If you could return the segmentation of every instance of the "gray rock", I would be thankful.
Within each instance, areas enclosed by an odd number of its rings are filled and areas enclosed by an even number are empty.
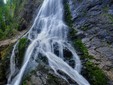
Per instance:
[[[54,72],[49,66],[44,64],[45,63],[40,63],[35,70],[31,71],[26,77],[23,82],[24,83],[28,85],[68,85],[70,84],[63,79],[54,73]]]
[[[113,71],[109,69],[111,69],[113,65],[113,12],[113,1],[111,0],[79,0],[81,1],[75,0],[71,0],[69,1],[74,2],[69,5],[73,5],[71,9],[73,9],[72,12],[73,19],[75,28],[76,28],[81,31],[84,31],[84,35],[85,34],[87,35],[84,37],[82,37],[83,41],[88,49],[89,53],[93,55],[95,58],[94,63],[100,67],[105,72],[107,76],[110,80],[108,85],[113,85],[113,76],[111,75],[110,75]],[[80,36],[78,37],[81,37],[81,33]],[[76,4],[74,3],[77,2]]]

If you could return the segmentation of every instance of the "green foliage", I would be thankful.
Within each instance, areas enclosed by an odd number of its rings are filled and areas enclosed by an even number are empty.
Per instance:
[[[23,85],[27,85],[27,82],[25,81],[21,84]]]
[[[87,49],[80,39],[75,39],[74,42],[74,47],[80,51],[80,53],[81,51],[83,55],[86,56],[88,55],[88,50]]]
[[[18,46],[18,49],[17,60],[20,68],[20,64],[22,64],[25,52],[27,47],[28,41],[28,39],[27,38],[24,38],[20,39]]]
[[[73,26],[72,22],[72,18],[70,8],[68,4],[69,3],[64,3],[64,18],[67,25],[72,28]]]
[[[15,6],[14,2],[13,4],[10,0],[8,0],[7,4],[3,4],[1,5],[0,3],[0,35],[3,35],[1,36],[0,36],[0,40],[3,39],[7,38],[8,37],[12,37],[10,36],[14,35],[15,29],[16,29],[18,25],[17,24],[16,18],[14,16]]]
[[[86,68],[84,74],[82,75],[86,75],[85,76],[89,81],[91,85],[107,85],[107,82],[106,77],[102,70],[93,64],[92,62],[88,61],[87,63],[86,61],[85,68]]]
[[[70,37],[74,36],[77,32],[73,27],[73,23],[70,9],[68,2],[65,2],[64,5],[64,20],[69,27],[70,28],[69,31],[69,35]]]
[[[4,35],[2,30],[0,28],[0,40],[3,36]]]

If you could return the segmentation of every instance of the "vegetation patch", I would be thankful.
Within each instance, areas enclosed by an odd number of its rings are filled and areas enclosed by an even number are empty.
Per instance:
[[[0,83],[3,85],[6,83],[7,79],[6,80],[7,72],[7,71],[9,67],[9,62],[10,64],[9,60],[10,62],[10,56],[9,58],[11,51],[12,47],[12,43],[11,45],[3,47],[1,47],[0,52]]]
[[[16,62],[18,62],[18,67],[20,67],[23,61],[24,55],[29,42],[30,41],[26,38],[21,38],[23,39],[20,39],[18,46],[18,52],[16,54],[17,58],[15,59],[17,59]]]
[[[105,75],[101,69],[99,68],[93,63],[89,61],[87,61],[84,65],[84,70],[82,74],[86,77],[87,81],[88,79],[90,83],[92,85],[107,85],[107,80]]]
[[[64,19],[66,23],[69,27],[73,27],[72,20],[72,18],[69,5],[67,4],[69,3],[64,3],[64,9],[67,9],[65,10],[64,11]]]
[[[107,80],[105,75],[103,71],[92,62],[91,61],[93,58],[94,60],[94,57],[90,55],[89,55],[88,51],[86,47],[82,42],[81,39],[80,39],[76,37],[77,38],[73,38],[71,37],[77,33],[73,31],[76,29],[72,29],[72,25],[73,27],[72,23],[73,25],[72,21],[69,21],[72,19],[71,14],[68,3],[64,4],[65,11],[63,12],[67,12],[63,14],[66,14],[64,18],[65,18],[66,23],[71,29],[70,29],[73,33],[73,35],[70,35],[72,33],[69,33],[69,35],[72,39],[71,39],[75,48],[77,51],[78,52],[81,54],[79,55],[81,59],[83,62],[83,66],[84,66],[82,70],[82,75],[88,80],[91,85],[106,85],[107,84]],[[86,30],[89,28],[84,28],[84,30]]]
[[[22,15],[20,14],[22,10],[23,12],[24,10],[23,11],[26,0],[7,0],[7,4],[4,4],[3,0],[1,0],[0,3],[0,40],[3,40],[11,37],[15,35],[16,35],[17,31],[21,31],[23,28],[23,30],[26,29],[26,22],[23,18],[21,19],[20,19]]]
[[[17,26],[18,28],[18,22],[17,24],[16,17],[14,15],[16,4],[12,2],[14,1],[11,2],[10,0],[8,0],[7,4],[5,4],[4,5],[3,0],[1,0],[0,9],[0,40],[8,38],[14,35],[16,31]]]
[[[69,26],[70,30],[69,28],[69,33],[70,37],[74,36],[77,32],[78,31],[74,30],[73,26],[73,22],[71,14],[69,5],[67,1],[65,1],[64,4],[64,20],[67,26]]]

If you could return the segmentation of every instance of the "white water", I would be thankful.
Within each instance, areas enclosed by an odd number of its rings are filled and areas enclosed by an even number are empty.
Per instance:
[[[35,58],[36,60],[39,56],[38,54],[40,53],[48,58],[49,65],[54,71],[57,75],[61,76],[65,79],[66,79],[65,77],[57,73],[58,69],[59,70],[63,72],[69,76],[72,79],[80,85],[90,85],[84,77],[80,75],[81,66],[81,62],[78,56],[72,46],[68,43],[67,36],[68,28],[63,21],[63,7],[62,0],[44,0],[44,1],[34,22],[31,28],[27,34],[26,34],[28,39],[32,41],[31,42],[26,51],[25,56],[23,62],[23,64],[18,74],[13,78],[12,77],[15,72],[16,72],[15,59],[15,50],[18,43],[18,41],[15,45],[12,54],[10,62],[11,67],[10,68],[11,73],[10,74],[8,81],[8,84],[11,85],[20,85],[21,81],[22,78],[24,74],[28,64],[32,56],[34,60]],[[63,54],[63,52],[65,48],[69,50],[72,54],[76,64],[75,67],[76,68],[73,68],[66,63],[63,59],[64,59],[66,55]],[[57,49],[58,49],[59,55],[57,55],[55,54],[55,50],[56,48],[53,46],[57,45]],[[35,48],[35,55],[33,55],[34,51]]]
[[[8,0],[3,0],[6,5],[7,1]]]

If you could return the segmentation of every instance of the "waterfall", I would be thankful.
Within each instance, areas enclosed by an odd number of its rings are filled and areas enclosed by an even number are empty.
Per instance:
[[[8,84],[6,85],[20,85],[22,78],[25,73],[25,71],[32,56],[35,61],[39,56],[39,54],[41,54],[47,57],[49,64],[49,65],[54,71],[58,76],[62,76],[62,78],[66,79],[65,77],[58,73],[58,69],[59,70],[63,72],[67,75],[77,83],[80,85],[90,85],[86,79],[80,74],[81,68],[81,62],[78,55],[77,55],[75,50],[74,49],[70,44],[67,39],[68,27],[63,21],[63,11],[64,13],[63,5],[63,1],[61,0],[44,0],[44,1],[37,15],[31,28],[24,37],[26,37],[31,41],[26,51],[21,69],[19,71],[15,77],[12,75],[15,74],[16,69],[15,62],[15,50],[18,43],[18,42],[16,43],[12,52],[12,55],[10,61],[10,70],[11,72],[8,80]],[[64,49],[66,49],[73,54],[72,55],[72,56],[75,62],[76,63],[74,68],[73,68],[64,60],[66,55],[64,55]],[[58,51],[58,56],[55,52],[56,48],[54,47],[56,46]]]
[[[6,5],[7,1],[8,0],[3,0]]]

